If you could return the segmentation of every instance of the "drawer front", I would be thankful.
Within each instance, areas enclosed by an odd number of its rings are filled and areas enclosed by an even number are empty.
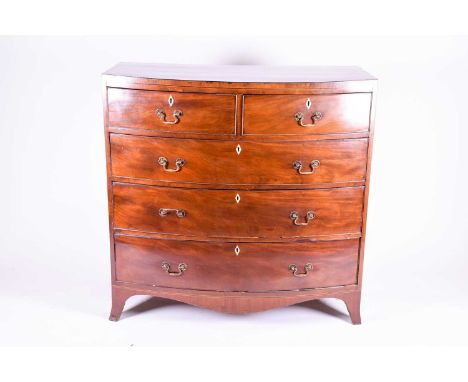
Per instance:
[[[355,284],[357,271],[359,239],[305,243],[226,243],[162,240],[124,236],[116,236],[115,244],[116,264],[116,276],[118,281],[130,282],[149,285],[202,290],[243,291],[292,290]]]
[[[172,133],[176,134],[185,133],[230,135],[235,134],[236,97],[232,95],[226,95],[191,93],[182,93],[108,88],[108,110],[109,126],[140,129]]]
[[[363,187],[353,187],[313,190],[266,191],[212,190],[203,189],[197,190],[163,187],[156,187],[114,183],[114,227],[118,228],[139,231],[208,237],[265,238],[296,237],[309,237],[319,235],[352,234],[360,233],[362,215]]]
[[[367,149],[367,139],[356,139],[328,141],[290,142],[240,142],[140,137],[111,134],[112,175],[127,178],[151,179],[167,182],[180,182],[210,184],[304,185],[309,184],[355,182],[361,182],[365,180]]]
[[[353,93],[351,94],[314,95],[309,96],[301,95],[251,95],[244,97],[243,135],[302,135],[368,132],[369,128],[371,97],[371,93]]]

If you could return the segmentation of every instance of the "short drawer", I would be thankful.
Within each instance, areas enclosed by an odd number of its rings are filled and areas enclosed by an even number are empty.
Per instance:
[[[129,230],[170,234],[209,237],[261,238],[304,237],[327,235],[359,234],[361,230],[363,191],[364,187],[349,187],[329,189],[278,191],[255,191],[192,189],[147,186],[113,183],[114,199],[114,227]]]
[[[203,290],[234,291],[244,291],[295,290],[356,284],[359,239],[304,243],[225,243],[165,240],[142,238],[127,236],[115,236],[116,275],[117,281],[128,282],[156,286]]]
[[[256,185],[297,185],[362,182],[365,180],[368,139],[360,139],[296,142],[247,142],[202,140],[142,137],[111,134],[111,164],[113,176],[127,178],[150,179],[169,183],[173,182],[207,184]]]
[[[231,135],[235,134],[236,96],[232,95],[205,94],[199,93],[183,93],[125,89],[109,88],[107,93],[108,99],[108,123],[110,127],[130,128],[172,133],[176,134],[185,133]]]
[[[244,97],[243,135],[282,135],[286,136],[297,135],[331,134],[346,133],[359,133],[368,132],[369,128],[371,97],[371,93],[354,93],[348,94],[313,95],[308,96],[302,95],[249,95]]]

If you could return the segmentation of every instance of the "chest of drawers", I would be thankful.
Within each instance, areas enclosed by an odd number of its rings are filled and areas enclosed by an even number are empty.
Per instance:
[[[197,306],[232,313],[254,312],[316,299],[333,297],[344,301],[354,324],[360,323],[360,304],[376,88],[376,78],[355,67],[303,67],[211,66],[121,63],[103,74],[103,87],[111,252],[112,298],[111,320],[119,320],[127,299],[134,295],[147,295],[176,300]]]

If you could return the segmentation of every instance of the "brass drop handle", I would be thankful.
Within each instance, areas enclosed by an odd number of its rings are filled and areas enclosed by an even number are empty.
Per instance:
[[[304,277],[308,275],[308,272],[312,270],[313,268],[313,264],[311,263],[307,263],[304,267],[304,273],[297,273],[298,267],[294,264],[289,265],[289,269],[293,274],[296,277]]]
[[[164,208],[160,208],[159,213],[159,214],[161,217],[165,217],[171,213],[169,212],[175,212],[176,216],[180,218],[182,218],[186,217],[187,214],[185,210],[181,209],[174,209]]]
[[[187,270],[188,266],[184,263],[180,263],[178,266],[178,272],[172,272],[170,271],[171,265],[167,262],[163,261],[161,265],[162,269],[170,276],[178,277],[179,276],[183,275],[183,273]]]
[[[302,171],[303,164],[302,163],[300,160],[297,160],[293,162],[293,168],[297,170],[298,174],[302,175],[306,175],[313,174],[318,167],[320,166],[320,162],[319,160],[315,160],[311,161],[309,165],[311,169],[311,171]]]
[[[173,169],[168,168],[169,161],[168,160],[166,157],[159,157],[158,161],[159,165],[161,165],[166,172],[176,172],[180,171],[185,164],[185,160],[180,158],[177,158],[175,162],[176,167]]]
[[[305,124],[304,121],[305,115],[301,112],[297,112],[294,117],[298,124],[303,127],[314,127],[318,121],[322,119],[323,115],[321,112],[317,111],[313,112],[311,117],[312,123],[310,124]]]
[[[293,221],[294,224],[300,226],[304,226],[308,225],[311,220],[315,218],[315,213],[312,211],[308,211],[305,218],[305,222],[299,222],[299,213],[296,211],[291,211],[290,213],[290,217]]]
[[[156,112],[156,114],[163,123],[171,125],[179,123],[181,118],[183,114],[181,110],[174,110],[172,114],[174,119],[169,121],[167,120],[166,119],[166,113],[161,109],[157,109]]]

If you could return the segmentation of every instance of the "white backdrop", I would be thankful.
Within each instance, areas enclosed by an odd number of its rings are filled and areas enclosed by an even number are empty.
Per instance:
[[[118,38],[65,37],[61,38],[0,38],[0,306],[0,345],[198,345],[341,344],[345,345],[416,344],[468,344],[468,332],[464,327],[468,319],[468,202],[468,151],[464,147],[467,141],[468,38],[385,38],[309,37],[285,38]],[[380,79],[369,207],[362,307],[363,326],[354,327],[349,324],[344,306],[340,301],[330,300],[244,316],[224,315],[176,303],[162,303],[152,300],[141,305],[142,297],[131,298],[120,323],[107,322],[110,305],[110,282],[105,162],[100,73],[119,61],[223,64],[322,65],[359,65]]]

